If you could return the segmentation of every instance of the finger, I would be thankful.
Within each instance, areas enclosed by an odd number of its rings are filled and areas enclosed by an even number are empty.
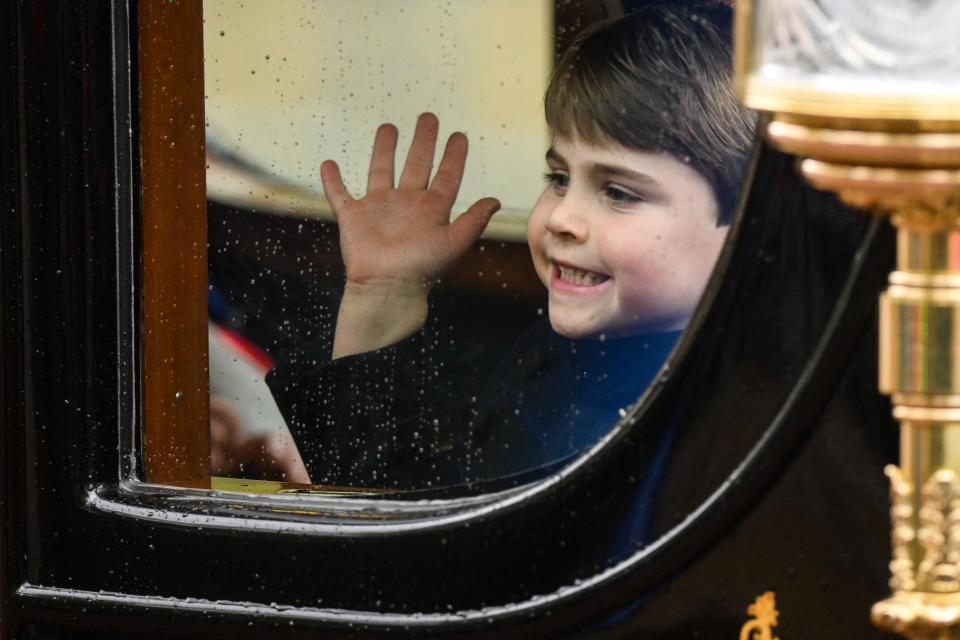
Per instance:
[[[479,237],[487,225],[492,215],[502,206],[496,198],[485,198],[476,202],[465,212],[451,223],[449,232],[451,243],[458,251],[466,251]]]
[[[245,438],[240,418],[232,406],[230,402],[219,396],[212,396],[209,403],[211,440],[210,446],[211,468],[212,472],[222,474],[232,473],[235,469],[237,452],[242,448],[242,444]]]
[[[396,127],[391,124],[383,124],[377,130],[369,168],[367,188],[368,192],[375,189],[382,188],[391,189],[394,185],[394,163],[398,134]]]
[[[353,200],[344,185],[338,165],[334,161],[328,160],[322,163],[321,168],[321,178],[324,190],[325,196],[330,205],[335,216],[337,216],[342,207]]]
[[[309,474],[299,454],[295,454],[285,461],[285,465],[283,469],[284,479],[287,482],[305,484],[311,484]]]
[[[418,119],[413,138],[398,185],[402,189],[426,189],[431,171],[439,124],[435,115],[431,113],[424,113]]]
[[[272,462],[270,466],[278,471],[286,482],[309,484],[310,480],[305,466],[295,444],[286,429],[278,429],[275,433],[269,436],[265,443],[264,456]]]
[[[447,196],[451,202],[455,199],[461,184],[468,148],[467,136],[458,132],[451,135],[447,142],[443,157],[429,189],[442,193]]]
[[[301,456],[293,443],[282,443],[277,458],[279,467],[283,475],[283,479],[287,482],[306,484],[310,484],[310,477]]]

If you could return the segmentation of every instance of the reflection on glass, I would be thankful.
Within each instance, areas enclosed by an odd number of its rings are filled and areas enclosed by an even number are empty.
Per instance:
[[[695,14],[679,6],[644,7],[573,42],[549,77],[554,19],[557,32],[588,22],[555,12],[552,3],[489,3],[355,2],[332,11],[319,2],[288,16],[250,9],[255,19],[205,3],[211,215],[211,336],[235,342],[219,351],[227,364],[211,362],[211,386],[222,372],[244,368],[244,383],[221,385],[227,400],[254,393],[253,413],[277,426],[261,428],[260,453],[260,466],[320,485],[409,490],[461,487],[474,492],[512,486],[555,471],[597,442],[626,411],[655,375],[694,311],[726,235],[752,131],[751,116],[737,104],[729,88],[729,12],[721,6]],[[248,425],[223,440],[223,460],[253,431]],[[650,478],[670,452],[666,433]],[[222,45],[234,36],[243,46]]]
[[[391,121],[401,129],[400,146],[406,146],[418,113],[434,111],[444,125],[443,138],[456,128],[472,135],[471,170],[464,178],[456,211],[463,211],[463,204],[495,190],[509,212],[523,218],[540,191],[537,178],[548,135],[543,123],[541,102],[553,56],[552,7],[548,0],[467,2],[439,3],[421,0],[400,2],[327,0],[282,5],[263,0],[241,3],[204,0],[207,134],[214,150],[244,159],[260,167],[269,178],[299,188],[310,200],[303,207],[311,212],[329,212],[322,195],[319,166],[324,158],[337,156],[348,184],[365,184],[371,134],[381,122]],[[211,198],[285,212],[287,204],[270,203],[263,192],[254,194],[227,171],[217,170],[207,180]]]

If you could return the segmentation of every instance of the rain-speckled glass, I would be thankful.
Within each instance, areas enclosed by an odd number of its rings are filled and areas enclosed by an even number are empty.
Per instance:
[[[457,495],[499,490],[548,476],[594,446],[631,408],[658,371],[692,315],[723,244],[740,177],[721,176],[720,165],[745,161],[753,119],[733,105],[717,141],[683,142],[699,135],[686,93],[722,89],[723,99],[735,106],[727,82],[691,87],[687,60],[667,36],[641,37],[638,53],[611,74],[582,69],[580,54],[570,56],[554,83],[570,85],[543,108],[552,70],[568,46],[599,21],[620,19],[643,2],[369,0],[290,2],[204,0],[204,30],[210,289],[211,462],[214,475],[315,484],[318,490]],[[693,38],[709,27],[702,17],[681,13],[662,19],[664,33],[687,21]],[[630,40],[635,30],[606,26],[597,38]],[[582,58],[603,68],[602,54],[589,53],[585,41]]]

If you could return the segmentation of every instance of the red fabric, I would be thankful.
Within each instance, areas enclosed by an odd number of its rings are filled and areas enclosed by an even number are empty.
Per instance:
[[[212,325],[214,332],[219,340],[233,352],[258,369],[260,373],[265,374],[274,366],[274,359],[250,340],[228,329],[218,325]]]

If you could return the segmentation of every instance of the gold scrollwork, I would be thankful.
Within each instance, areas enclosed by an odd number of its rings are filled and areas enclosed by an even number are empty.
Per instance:
[[[913,486],[904,479],[901,471],[896,465],[886,465],[885,472],[890,480],[891,514],[891,531],[892,559],[889,565],[891,573],[890,586],[894,591],[911,591],[916,587],[913,575],[913,563],[910,553],[910,545],[914,539],[914,529],[911,524],[913,513],[912,501],[913,493]]]
[[[917,498],[914,487],[896,466],[890,464],[885,470],[891,482],[891,509],[893,558],[890,564],[892,597],[873,606],[872,618],[877,626],[903,635],[914,640],[940,640],[944,638],[960,638],[960,499],[960,477],[951,469],[941,469],[932,474],[921,487],[918,506],[913,505]],[[912,552],[920,555],[915,561]]]
[[[937,593],[954,593],[960,591],[960,483],[955,472],[949,469],[940,469],[924,484],[922,492],[923,500],[919,513],[921,527],[917,534],[917,540],[924,550],[924,556],[917,569],[917,588]]]
[[[919,531],[913,528],[913,487],[903,476],[899,468],[889,464],[884,471],[891,481],[891,533],[892,553],[890,586],[895,591],[922,591],[936,593],[960,593],[960,481],[954,471],[941,468],[925,482],[921,490],[922,502],[917,513],[920,525]],[[915,540],[924,551],[915,573],[910,547]]]
[[[754,618],[744,624],[740,632],[740,640],[780,640],[772,635],[772,627],[777,626],[779,613],[776,608],[775,595],[774,591],[768,591],[757,597],[753,603],[747,607],[747,614]]]

